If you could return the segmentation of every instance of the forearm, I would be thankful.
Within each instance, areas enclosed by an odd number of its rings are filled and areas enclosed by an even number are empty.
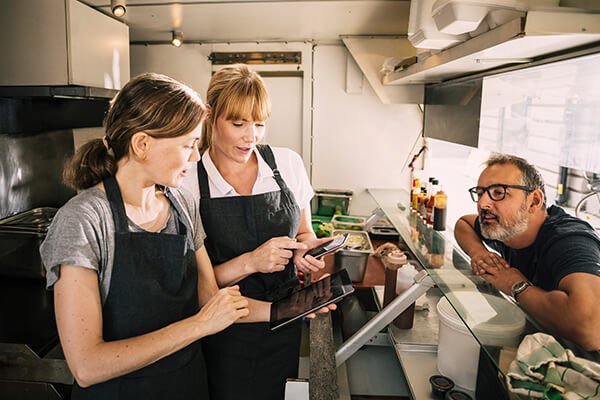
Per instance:
[[[596,307],[591,307],[580,304],[575,296],[571,296],[561,290],[546,291],[533,285],[518,296],[519,303],[526,311],[532,317],[550,332],[573,342],[587,350],[600,350],[600,320]]]
[[[454,233],[457,242],[462,249],[471,257],[474,255],[483,251],[487,251],[481,239],[477,234],[472,226],[468,222],[461,218],[457,222],[455,226]]]
[[[269,322],[270,318],[271,303],[269,302],[256,300],[256,299],[247,298],[248,302],[248,308],[250,312],[247,317],[240,318],[237,322],[238,323],[264,322]]]
[[[114,341],[106,342],[99,338],[95,340],[83,341],[75,348],[68,345],[69,335],[64,328],[60,330],[59,322],[59,331],[68,364],[75,378],[80,386],[85,387],[112,379],[142,368],[155,362],[185,347],[206,334],[202,326],[189,318],[177,322],[159,330],[137,337]]]
[[[245,253],[241,255],[214,267],[214,273],[218,287],[223,287],[230,286],[237,283],[255,272],[252,266],[252,257],[250,253]]]

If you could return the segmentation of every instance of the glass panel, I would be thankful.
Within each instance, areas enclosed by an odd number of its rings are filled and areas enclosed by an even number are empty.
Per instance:
[[[401,237],[420,263],[427,271],[463,321],[481,345],[497,369],[503,373],[500,364],[500,357],[504,350],[514,351],[524,335],[542,330],[534,321],[525,322],[529,319],[522,310],[490,284],[473,273],[468,256],[459,248],[454,245],[449,232],[439,232],[427,227],[425,223],[407,206],[409,194],[405,190],[382,189],[367,189],[398,231]]]
[[[600,53],[589,56],[573,59],[486,78],[484,80],[479,144],[480,148],[520,155],[542,168],[555,169],[557,160],[563,166],[591,171],[600,172],[600,94],[597,90],[600,86],[600,76],[597,72],[600,61]]]

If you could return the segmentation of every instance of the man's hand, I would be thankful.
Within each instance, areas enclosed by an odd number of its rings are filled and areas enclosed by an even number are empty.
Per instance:
[[[509,268],[492,268],[489,273],[487,271],[480,275],[483,279],[489,282],[497,289],[510,296],[512,287],[516,282],[523,280],[528,280],[517,268],[507,267]]]
[[[471,258],[471,265],[473,270],[476,275],[481,276],[487,273],[491,273],[498,270],[511,268],[506,261],[506,260],[496,253],[485,250],[474,254]]]

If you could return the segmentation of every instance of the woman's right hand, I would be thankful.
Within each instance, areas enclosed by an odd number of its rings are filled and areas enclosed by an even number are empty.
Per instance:
[[[195,318],[199,324],[205,336],[211,335],[221,331],[231,325],[239,319],[248,316],[249,312],[248,305],[248,300],[242,296],[238,285],[233,286],[220,289],[201,309],[196,315]]]
[[[308,249],[307,245],[296,241],[296,240],[285,236],[279,237],[271,238],[249,254],[250,259],[249,262],[252,272],[271,273],[284,270],[290,259],[292,258],[294,249]]]

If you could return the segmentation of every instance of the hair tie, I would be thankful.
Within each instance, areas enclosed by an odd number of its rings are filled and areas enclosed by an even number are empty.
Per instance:
[[[103,136],[102,138],[102,142],[107,151],[109,151],[110,150],[110,146],[108,137],[107,136]]]

